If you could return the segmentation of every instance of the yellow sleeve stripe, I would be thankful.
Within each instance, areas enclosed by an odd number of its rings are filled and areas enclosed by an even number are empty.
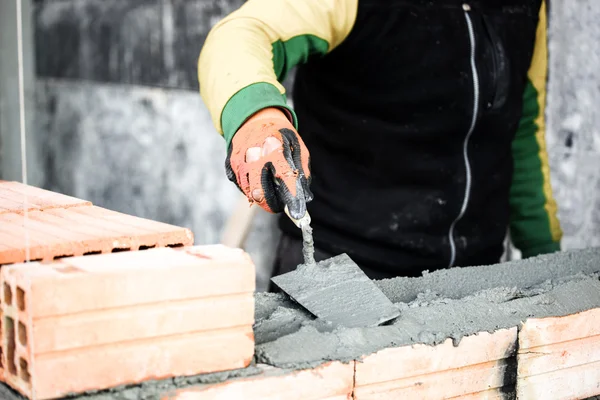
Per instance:
[[[544,180],[543,186],[543,190],[546,200],[544,207],[548,215],[549,219],[551,235],[554,241],[559,241],[562,236],[562,232],[557,214],[558,210],[557,204],[554,198],[551,183],[549,162],[545,137],[546,131],[545,115],[546,103],[546,89],[548,65],[547,32],[547,23],[546,0],[543,0],[541,6],[539,16],[539,21],[536,36],[536,42],[532,62],[528,76],[537,92],[537,99],[539,110],[535,123],[537,127],[536,138],[539,148],[539,157],[541,161],[541,168]]]

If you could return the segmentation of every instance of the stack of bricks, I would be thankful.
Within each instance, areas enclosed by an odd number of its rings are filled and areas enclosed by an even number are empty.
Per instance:
[[[161,400],[210,400],[233,399],[256,400],[394,400],[398,399],[417,400],[461,399],[466,400],[484,399],[563,400],[589,399],[600,394],[600,345],[598,336],[600,309],[595,309],[576,315],[527,321],[518,334],[516,327],[491,333],[483,332],[465,338],[455,347],[450,339],[438,346],[416,345],[385,349],[356,361],[346,362],[329,362],[309,370],[291,371],[262,366],[263,372],[257,376],[235,379],[211,385],[200,385],[164,394]],[[517,344],[530,347],[517,349]]]
[[[598,335],[600,308],[579,314],[558,318],[530,320],[524,324],[520,333],[516,328],[502,329],[493,333],[483,332],[465,338],[455,347],[450,339],[438,346],[418,345],[389,348],[355,361],[343,363],[334,361],[316,367],[311,370],[287,371],[264,366],[261,375],[209,385],[200,385],[165,394],[161,400],[209,400],[232,399],[259,400],[389,400],[496,399],[551,400],[587,399],[600,394],[600,356]],[[517,350],[517,344],[530,347]]]
[[[190,230],[139,218],[96,207],[85,201],[12,182],[0,182],[0,265],[0,283],[1,381],[29,399],[47,400],[167,378],[208,374],[204,384],[193,384],[177,389],[161,389],[153,399],[170,400],[219,400],[224,399],[279,400],[492,399],[582,399],[600,394],[600,309],[591,309],[574,315],[526,320],[519,326],[464,337],[457,346],[449,339],[435,346],[418,344],[388,348],[351,360],[333,360],[298,370],[284,369],[264,364],[253,365],[255,267],[246,252],[218,245],[194,246]],[[25,263],[24,230],[28,229],[32,262]],[[28,194],[28,222],[24,223],[23,195]],[[236,370],[249,372],[226,374],[217,378],[210,373]]]
[[[97,207],[85,201],[12,182],[0,182],[0,262],[3,266],[0,272],[2,381],[28,398],[42,400],[163,378],[194,375],[248,367],[254,354],[253,339],[255,271],[249,256],[242,251],[221,246],[193,246],[193,234],[187,229],[118,213]],[[25,263],[25,228],[29,237],[31,259],[38,260]],[[23,199],[27,194],[27,221],[24,215]]]
[[[340,400],[353,399],[357,400],[432,399],[504,399],[506,393],[514,392],[514,376],[510,373],[516,366],[513,359],[516,354],[517,328],[499,330],[491,334],[486,332],[464,338],[458,346],[454,346],[451,339],[437,346],[417,345],[385,349],[356,361],[346,362],[329,362],[311,370],[287,371],[265,366],[262,374],[244,379],[237,379],[213,385],[202,385],[165,394],[162,400],[214,400],[223,399],[268,400],[284,399],[291,400]],[[521,397],[529,399],[540,399],[540,397]]]
[[[26,254],[25,241],[29,241],[29,261],[49,261],[63,257],[99,254],[132,250],[141,250],[158,247],[177,247],[193,244],[193,236],[190,230],[132,216],[93,206],[90,202],[14,182],[0,181],[0,265],[25,261]],[[25,219],[25,203],[27,207],[27,219]]]
[[[334,361],[322,364],[310,369],[291,371],[260,364],[257,366],[260,373],[251,377],[230,379],[224,382],[213,384],[198,385],[177,391],[165,393],[161,400],[274,400],[348,400],[353,398],[355,366],[355,361],[345,362]]]

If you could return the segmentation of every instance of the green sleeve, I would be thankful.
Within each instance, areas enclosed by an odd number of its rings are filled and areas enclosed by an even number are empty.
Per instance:
[[[550,179],[550,170],[545,138],[545,117],[547,66],[547,39],[545,2],[540,11],[540,16],[534,52],[523,97],[523,105],[522,116],[512,146],[514,165],[514,172],[510,195],[510,233],[513,244],[521,251],[524,258],[561,250],[562,231],[557,215],[557,204],[553,197]]]
[[[277,107],[286,109],[293,118],[292,122],[298,130],[298,122],[294,110],[287,105],[286,95],[281,93],[277,87],[270,83],[264,82],[258,82],[245,87],[232,96],[226,104],[222,112],[221,119],[224,137],[228,146],[239,126],[243,124],[245,120],[257,112],[268,107]],[[325,40],[313,35],[300,35],[286,41],[278,40],[272,44],[273,64],[273,69],[277,78],[278,82],[282,82],[293,67],[299,64],[304,63],[312,56],[326,54],[329,46]]]
[[[297,128],[297,120],[292,109],[287,106],[285,89],[281,83],[294,66],[308,61],[310,57],[326,55],[342,43],[352,30],[357,14],[358,0],[248,0],[242,6],[215,25],[209,33],[198,59],[198,76],[201,95],[210,113],[214,126],[229,144],[233,136],[246,119],[258,111],[267,107],[286,108]]]

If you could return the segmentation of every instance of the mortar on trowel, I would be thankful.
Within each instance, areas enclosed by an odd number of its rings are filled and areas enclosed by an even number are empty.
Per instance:
[[[287,205],[284,210],[287,215],[302,232],[304,264],[300,264],[294,271],[274,277],[270,279],[284,292],[319,319],[347,327],[369,327],[376,326],[399,316],[399,310],[346,253],[315,263],[313,240],[310,215],[307,211],[302,218],[296,219],[291,216]]]

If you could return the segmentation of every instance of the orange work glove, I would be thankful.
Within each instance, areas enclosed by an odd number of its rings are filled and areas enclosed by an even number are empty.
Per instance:
[[[226,162],[226,171],[228,179],[236,184],[240,190],[244,193],[251,203],[256,203],[268,212],[275,213],[282,212],[287,204],[291,216],[296,219],[302,218],[306,211],[306,204],[314,198],[309,188],[311,180],[309,152],[304,143],[283,111],[277,108],[266,108],[256,113],[245,122],[235,134],[229,147]]]

